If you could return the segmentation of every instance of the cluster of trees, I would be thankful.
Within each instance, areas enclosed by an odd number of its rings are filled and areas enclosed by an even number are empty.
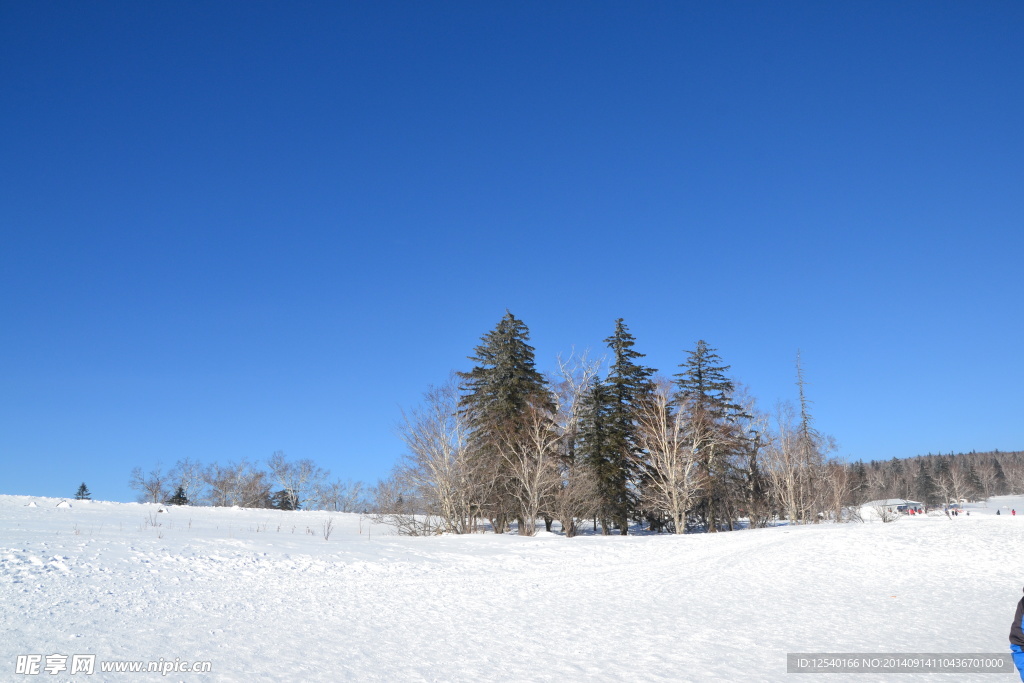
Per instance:
[[[573,353],[546,376],[537,370],[527,326],[508,311],[495,328],[483,336],[470,359],[475,365],[468,372],[454,372],[445,384],[428,389],[419,408],[403,413],[398,431],[407,451],[388,477],[367,491],[361,482],[328,481],[329,473],[308,459],[292,461],[278,450],[263,465],[247,462],[202,465],[186,458],[170,469],[133,470],[130,481],[142,501],[181,504],[372,512],[405,534],[470,533],[484,529],[533,535],[542,520],[549,532],[557,520],[566,536],[574,536],[588,523],[605,534],[641,529],[681,533],[694,528],[711,532],[769,525],[779,518],[799,523],[849,519],[844,510],[875,499],[908,498],[935,505],[955,500],[1024,492],[1024,452],[935,455],[848,465],[834,459],[835,441],[815,428],[799,354],[796,361],[796,403],[782,403],[771,413],[760,410],[745,389],[728,376],[729,367],[705,341],[698,341],[671,377],[644,365],[626,323],[619,318],[607,340],[608,362]],[[83,482],[78,495],[89,496]]]
[[[291,460],[282,451],[276,451],[265,463],[265,467],[246,461],[224,465],[217,463],[202,465],[188,458],[178,461],[172,469],[164,470],[160,463],[146,473],[139,466],[132,471],[128,486],[139,492],[139,501],[180,505],[235,506],[253,508],[272,508],[285,510],[318,509],[346,512],[366,511],[368,506],[364,485],[360,482],[329,480],[330,473],[309,459]]]
[[[997,450],[992,452],[918,456],[901,460],[858,462],[849,467],[852,493],[860,501],[899,498],[921,501],[927,505],[941,505],[952,501],[985,499],[992,496],[1024,493],[1024,452],[1001,452]]]
[[[729,368],[707,343],[699,340],[670,379],[645,366],[625,322],[620,318],[606,341],[610,353],[607,368],[583,354],[559,360],[557,372],[547,377],[538,372],[526,325],[507,311],[495,329],[484,335],[470,360],[476,364],[469,372],[455,372],[445,385],[429,389],[420,408],[404,414],[399,431],[408,452],[378,489],[375,506],[382,518],[406,534],[473,533],[485,518],[497,533],[508,531],[514,522],[520,534],[532,535],[542,519],[549,531],[556,519],[567,536],[574,536],[588,520],[605,533],[628,533],[631,526],[680,533],[695,526],[710,531],[734,529],[741,518],[758,527],[779,516],[803,522],[838,516],[851,495],[849,469],[829,457],[835,445],[815,429],[798,360],[799,407],[784,407],[771,417],[758,411],[752,399],[726,375]]]

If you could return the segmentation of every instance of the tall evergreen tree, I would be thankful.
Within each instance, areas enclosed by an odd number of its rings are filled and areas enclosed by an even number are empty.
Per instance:
[[[850,490],[853,497],[853,503],[859,504],[865,501],[865,497],[868,491],[868,487],[867,471],[863,461],[859,461],[853,465],[850,487]]]
[[[544,406],[550,408],[552,404],[545,379],[535,368],[534,348],[528,344],[529,332],[525,324],[508,311],[495,328],[483,336],[470,359],[479,364],[469,371],[457,373],[463,381],[461,387],[465,393],[461,400],[461,407],[469,412],[475,426],[483,438],[495,425],[520,419],[528,405],[538,401]]]
[[[528,344],[529,332],[525,324],[507,311],[495,329],[485,334],[469,359],[478,364],[469,371],[457,373],[462,381],[461,388],[464,393],[460,400],[460,409],[465,411],[472,429],[470,445],[477,468],[495,483],[490,499],[479,503],[490,515],[497,531],[502,532],[507,529],[509,519],[516,514],[509,488],[515,482],[509,482],[506,469],[501,462],[499,450],[504,439],[525,428],[525,422],[530,410],[554,411],[554,404],[545,379],[535,368],[534,348]]]
[[[742,437],[738,429],[741,418],[746,417],[741,407],[734,400],[735,385],[724,373],[730,369],[704,340],[700,340],[693,351],[688,352],[686,361],[679,366],[684,370],[676,374],[677,400],[683,401],[694,422],[711,422],[716,425],[710,436],[699,445],[699,456],[707,484],[701,498],[699,510],[709,531],[718,531],[718,521],[724,521],[732,528],[734,516],[732,508],[737,470],[733,458],[743,450]]]
[[[984,496],[984,488],[975,468],[973,461],[970,461],[967,474],[968,484],[973,493],[972,497],[976,499]]]
[[[934,469],[935,473],[933,479],[937,486],[942,486],[944,491],[948,491],[951,475],[949,462],[943,456],[937,456],[937,461]],[[949,501],[943,501],[944,504]]]
[[[678,389],[676,397],[684,399],[690,402],[694,411],[708,412],[716,419],[734,421],[742,415],[742,408],[732,400],[735,389],[734,383],[726,377],[725,373],[731,366],[722,365],[716,349],[710,348],[704,340],[699,340],[694,350],[689,352],[686,361],[679,366],[684,370],[674,375]]]
[[[905,484],[906,479],[903,462],[894,456],[887,464],[889,483],[887,497],[892,498],[909,498],[911,494],[908,488]]]
[[[78,500],[91,500],[91,494],[88,489],[84,481],[77,490],[75,497]]]
[[[810,409],[811,401],[807,398],[805,389],[806,385],[800,355],[798,350],[796,362],[798,394],[799,399],[800,419],[799,432],[802,456],[805,466],[810,469],[821,465],[823,456],[820,446],[820,435],[814,427]]]
[[[994,495],[1004,495],[1010,492],[1009,491],[1006,477],[1002,466],[997,458],[993,458],[994,478]]]
[[[606,381],[607,386],[608,414],[612,428],[607,456],[609,461],[603,471],[598,473],[602,495],[602,507],[624,535],[627,531],[630,513],[636,510],[637,497],[635,488],[637,471],[636,460],[640,453],[636,437],[636,416],[637,404],[652,391],[651,377],[655,371],[635,362],[645,355],[634,350],[635,339],[621,317],[615,321],[615,332],[604,340],[614,355]]]
[[[927,506],[931,506],[937,504],[939,497],[937,488],[934,479],[925,464],[924,460],[921,459],[915,483],[916,491],[916,497]]]
[[[602,533],[609,534],[612,520],[616,512],[615,504],[620,490],[617,486],[622,474],[616,451],[618,440],[616,425],[612,416],[612,393],[609,385],[595,377],[582,401],[578,449],[584,461],[594,474],[599,499],[597,508],[602,527]]]

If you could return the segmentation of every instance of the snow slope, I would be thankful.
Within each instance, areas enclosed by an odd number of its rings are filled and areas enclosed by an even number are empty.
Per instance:
[[[457,681],[777,681],[786,680],[1013,681],[1016,674],[787,675],[786,652],[1006,652],[1010,620],[1024,584],[1024,498],[994,499],[968,516],[905,518],[896,523],[824,525],[680,536],[585,537],[486,535],[411,538],[395,536],[355,514],[182,507],[159,513],[154,505],[72,501],[72,508],[57,508],[58,499],[0,496],[0,680]],[[209,660],[211,674],[120,674],[15,676],[17,655],[95,653],[98,660]],[[323,537],[323,523],[331,518],[335,528],[327,541]],[[995,516],[997,505],[1023,514]]]

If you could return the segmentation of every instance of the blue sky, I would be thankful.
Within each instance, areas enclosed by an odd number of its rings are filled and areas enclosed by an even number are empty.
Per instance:
[[[617,317],[625,318],[649,364],[671,375],[698,339],[707,339],[766,408],[795,395],[793,359],[800,349],[820,429],[837,437],[842,457],[870,460],[936,452],[1023,448],[1020,392],[1024,377],[1020,263],[1024,238],[1024,5],[1018,2],[286,3],[6,2],[0,13],[0,493],[69,496],[83,479],[98,499],[131,500],[129,470],[188,457],[202,461],[263,460],[276,450],[317,461],[336,476],[371,481],[385,474],[403,450],[393,431],[400,411],[454,369],[469,370],[468,354],[508,309],[529,324],[542,371],[574,347],[600,353]]]

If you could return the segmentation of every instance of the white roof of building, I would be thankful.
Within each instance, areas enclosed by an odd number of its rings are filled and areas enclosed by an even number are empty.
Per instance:
[[[870,501],[864,504],[864,506],[874,507],[885,506],[913,505],[920,506],[924,504],[922,502],[902,499],[896,498],[898,499],[887,499]]]

